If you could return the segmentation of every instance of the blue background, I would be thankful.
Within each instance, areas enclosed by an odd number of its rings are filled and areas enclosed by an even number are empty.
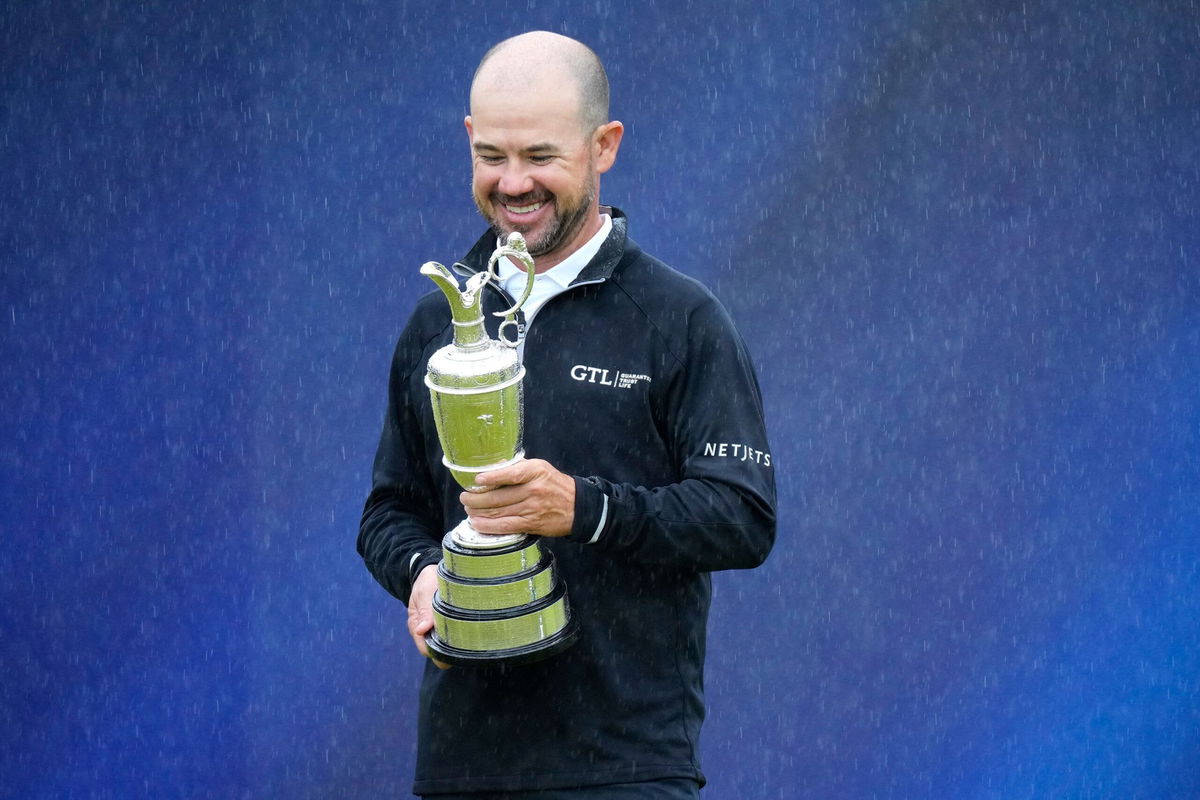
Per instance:
[[[141,3],[56,0],[9,4],[0,14],[0,266],[3,272],[0,473],[0,795],[7,797],[407,797],[419,661],[404,630],[404,610],[369,578],[353,547],[382,413],[390,349],[425,281],[419,263],[457,258],[482,230],[470,199],[464,116],[470,75],[487,45],[524,29],[547,28],[583,38],[606,60],[626,141],[601,198],[624,208],[643,247],[709,284],[734,314],[760,367],[780,490],[780,543],[762,569],[716,575],[703,755],[712,797],[1199,797],[1200,787],[1200,9],[1195,2],[932,0],[786,3],[294,2]]]

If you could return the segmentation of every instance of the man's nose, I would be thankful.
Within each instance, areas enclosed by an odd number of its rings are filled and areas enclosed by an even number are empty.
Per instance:
[[[498,186],[499,193],[510,196],[518,196],[533,191],[533,180],[527,168],[522,163],[510,161],[504,165]]]

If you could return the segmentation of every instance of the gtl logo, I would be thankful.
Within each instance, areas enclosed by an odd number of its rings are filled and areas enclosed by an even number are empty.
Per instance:
[[[650,376],[643,374],[638,374],[600,368],[579,364],[572,367],[570,371],[571,378],[577,381],[593,383],[624,389],[630,388],[640,381],[650,382]]]

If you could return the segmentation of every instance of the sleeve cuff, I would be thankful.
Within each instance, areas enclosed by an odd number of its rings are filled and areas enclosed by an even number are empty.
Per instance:
[[[609,498],[592,479],[575,476],[575,494],[574,519],[571,532],[568,536],[569,540],[584,544],[595,544],[603,538],[609,521]]]
[[[410,560],[409,571],[410,585],[414,582],[422,570],[427,566],[437,564],[441,559],[441,548],[419,551],[411,556]]]

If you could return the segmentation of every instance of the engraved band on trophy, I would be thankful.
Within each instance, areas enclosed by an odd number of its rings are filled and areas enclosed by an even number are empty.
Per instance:
[[[530,295],[534,278],[534,262],[520,233],[513,233],[492,254],[486,270],[471,277],[461,292],[451,272],[442,264],[427,261],[419,270],[437,285],[450,303],[455,341],[439,350],[429,359],[426,378],[445,465],[462,488],[473,492],[477,473],[513,464],[523,458],[523,366],[517,351],[519,332],[510,340],[504,331],[517,328],[516,313]],[[434,628],[426,637],[427,647],[438,661],[464,666],[524,663],[545,658],[569,647],[578,636],[578,625],[570,610],[565,584],[558,578],[553,554],[543,547],[538,537],[525,533],[500,535],[479,533],[465,520],[443,537],[437,589],[433,602]],[[510,308],[495,315],[506,319],[500,326],[498,340],[489,338],[483,325],[482,294],[487,284],[497,278],[498,259],[510,256],[522,264],[528,276],[522,297]]]

